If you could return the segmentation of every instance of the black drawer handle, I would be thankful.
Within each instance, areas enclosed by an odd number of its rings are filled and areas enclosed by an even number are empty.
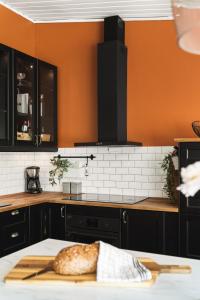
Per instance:
[[[64,218],[65,218],[65,216],[64,212],[65,206],[61,206],[61,217]]]
[[[127,224],[127,212],[125,209],[122,214],[122,219],[124,224]]]
[[[15,232],[11,234],[11,238],[15,238],[19,236],[19,233],[17,232]]]
[[[11,212],[11,215],[14,216],[19,214],[20,213],[19,210],[15,210]]]

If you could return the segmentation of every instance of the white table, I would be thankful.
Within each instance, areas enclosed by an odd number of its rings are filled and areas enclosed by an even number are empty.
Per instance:
[[[200,261],[196,260],[181,258],[131,251],[136,257],[150,257],[159,263],[164,264],[189,264],[192,268],[192,274],[177,275],[171,274],[161,274],[155,284],[149,288],[119,288],[105,287],[101,288],[89,287],[67,287],[35,286],[27,286],[6,285],[3,281],[4,276],[7,274],[20,258],[27,255],[56,255],[60,249],[70,244],[69,242],[50,239],[44,241],[9,255],[0,259],[0,300],[79,300],[119,300],[145,300],[168,299],[166,300],[181,299],[181,300],[186,299],[200,300]]]

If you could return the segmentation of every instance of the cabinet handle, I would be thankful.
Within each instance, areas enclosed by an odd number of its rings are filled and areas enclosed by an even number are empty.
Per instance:
[[[190,158],[189,157],[189,152],[187,148],[186,153],[186,159]]]
[[[43,233],[44,235],[45,238],[47,234],[47,226],[46,228],[47,224],[46,225],[47,221],[47,216],[45,212],[44,219],[44,231]]]
[[[127,212],[125,209],[122,214],[122,220],[124,224],[127,224]]]
[[[14,210],[16,211],[12,211],[11,214],[13,216],[18,215],[20,213],[19,210]]]
[[[64,209],[66,207],[62,206],[61,209],[61,217],[64,218],[65,218]]]
[[[35,146],[38,146],[38,135],[35,135]]]
[[[38,145],[41,145],[42,143],[41,133],[38,137]]]
[[[15,232],[11,234],[11,238],[15,238],[19,236],[19,233],[17,232]]]

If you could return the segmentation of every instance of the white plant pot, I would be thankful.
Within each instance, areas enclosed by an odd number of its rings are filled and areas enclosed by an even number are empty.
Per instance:
[[[173,156],[172,159],[174,166],[175,170],[179,170],[179,163],[178,156]]]

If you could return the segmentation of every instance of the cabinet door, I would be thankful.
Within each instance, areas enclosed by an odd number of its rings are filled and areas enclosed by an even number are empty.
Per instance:
[[[177,256],[179,256],[180,243],[179,228],[179,213],[164,213],[164,253],[162,254]]]
[[[53,238],[58,239],[65,240],[65,215],[66,207],[65,205],[57,204],[54,204],[50,205],[50,212],[51,224],[50,237]]]
[[[140,251],[156,253],[163,253],[163,214],[159,212],[155,212],[135,210],[122,210],[123,230],[122,234],[123,240],[123,248],[131,250],[135,250]]]
[[[14,51],[14,101],[15,107],[14,111],[15,115],[14,120],[14,124],[15,144],[23,146],[30,146],[37,145],[38,140],[36,134],[37,108],[36,85],[37,76],[36,71],[37,71],[36,64],[36,60],[32,57],[17,51]]]
[[[200,160],[200,144],[195,142],[191,142],[189,143],[180,143],[179,150],[180,168],[188,166],[188,165]],[[180,212],[183,213],[190,214],[188,213],[196,214],[200,214],[200,191],[199,191],[192,197],[185,197],[181,192],[180,195]]]
[[[57,69],[56,67],[45,62],[39,60],[38,63],[38,137],[38,141],[39,147],[50,147],[57,146]]]
[[[12,89],[11,78],[12,80],[11,73],[11,49],[3,45],[0,45],[0,146],[9,146],[11,143],[12,114],[11,103],[11,93]]]
[[[181,222],[180,231],[181,241],[180,254],[185,257],[192,258],[200,259],[200,215],[181,215]]]
[[[43,237],[42,224],[42,206],[44,205],[33,205],[35,206],[30,206],[30,244],[33,244],[42,241]]]
[[[35,205],[30,207],[30,244],[33,244],[41,241],[48,238],[50,234],[50,224],[49,207],[47,204],[43,204],[41,205]]]

